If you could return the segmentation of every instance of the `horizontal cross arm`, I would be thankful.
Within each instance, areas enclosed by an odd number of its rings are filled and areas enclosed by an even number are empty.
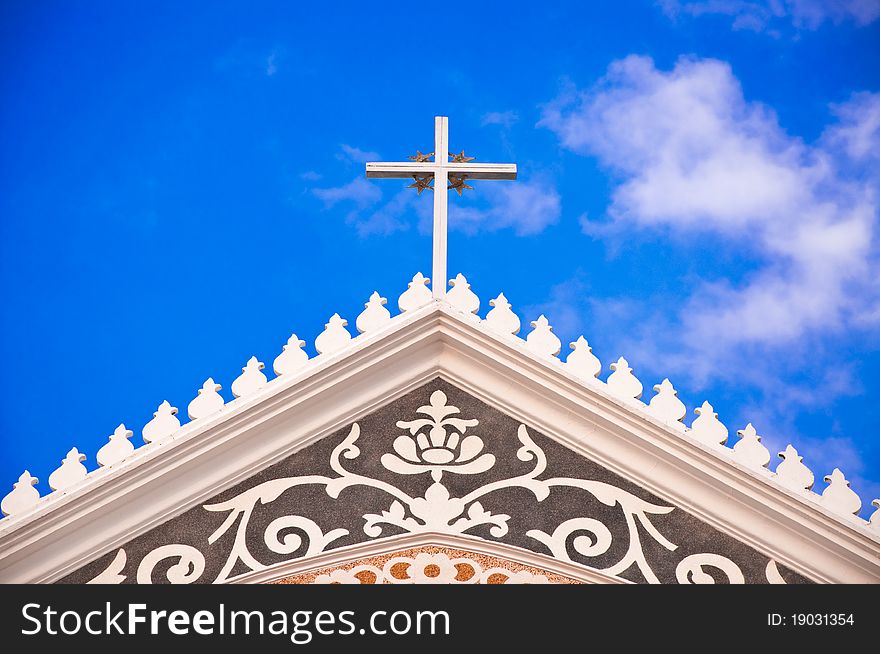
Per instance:
[[[366,177],[371,178],[409,178],[415,175],[429,175],[442,168],[452,175],[466,175],[468,179],[503,180],[512,180],[517,178],[517,168],[515,164],[473,163],[451,163],[443,164],[435,162],[368,162],[366,166]]]
[[[450,175],[463,174],[469,179],[500,180],[515,180],[517,176],[517,169],[516,164],[472,163],[449,163],[445,167]]]
[[[366,177],[371,178],[410,178],[414,175],[428,175],[433,174],[437,167],[436,163],[430,162],[386,162],[378,163],[368,162],[366,165]]]

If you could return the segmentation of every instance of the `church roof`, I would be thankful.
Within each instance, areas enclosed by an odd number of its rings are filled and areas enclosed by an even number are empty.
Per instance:
[[[489,301],[491,309],[480,319],[480,301],[463,275],[457,275],[444,299],[432,298],[428,279],[418,273],[398,299],[399,314],[392,317],[385,298],[374,292],[355,322],[359,336],[353,336],[345,319],[334,313],[314,343],[319,354],[311,359],[294,333],[272,364],[276,377],[268,380],[262,363],[252,356],[230,387],[235,400],[226,403],[214,378],[208,378],[185,410],[191,421],[181,425],[177,408],[164,401],[141,431],[145,444],[135,448],[132,431],[121,424],[95,456],[100,467],[90,472],[82,463],[87,457],[74,447],[48,480],[53,492],[41,498],[34,478],[26,470],[3,500],[0,533],[0,579],[8,581],[50,581],[200,500],[330,433],[368,411],[436,376],[445,376],[469,392],[534,425],[615,472],[634,479],[653,492],[671,498],[701,518],[821,581],[880,580],[880,502],[869,522],[857,516],[863,503],[838,468],[827,475],[821,493],[813,492],[814,474],[791,444],[780,454],[781,462],[770,471],[771,455],[751,423],[737,431],[734,439],[708,402],[702,402],[689,426],[684,423],[686,408],[668,378],[653,386],[652,399],[642,403],[643,385],[623,357],[607,366],[612,371],[603,382],[599,377],[603,367],[583,337],[576,339],[564,360],[558,357],[562,344],[545,316],[536,317],[526,338],[519,338],[520,320],[503,294]],[[281,414],[297,407],[297,433],[278,428]],[[63,552],[52,545],[66,538]]]

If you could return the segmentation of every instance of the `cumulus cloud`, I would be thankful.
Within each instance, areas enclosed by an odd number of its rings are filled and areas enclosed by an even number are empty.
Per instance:
[[[430,213],[432,206],[428,198],[419,196],[411,189],[404,189],[395,194],[390,200],[365,212],[352,212],[347,218],[347,222],[354,226],[359,236],[366,237],[374,235],[389,235],[396,232],[408,230],[413,222],[417,222]],[[416,221],[412,221],[411,213],[415,213]]]
[[[278,54],[275,50],[266,58],[266,66],[265,71],[266,75],[270,77],[276,75],[278,68]]]
[[[511,227],[518,236],[534,235],[541,232],[547,227],[558,222],[561,214],[561,203],[559,195],[552,183],[539,176],[529,181],[517,181],[513,183],[491,182],[480,185],[480,191],[487,198],[488,206],[484,208],[477,208],[450,203],[450,228],[472,233],[483,230],[488,232]]]
[[[877,208],[871,187],[842,177],[833,156],[821,147],[809,146],[783,133],[774,114],[761,104],[745,102],[739,83],[725,63],[709,60],[681,60],[671,72],[659,71],[647,57],[630,57],[613,64],[599,87],[583,93],[567,92],[545,107],[540,125],[555,131],[563,146],[575,152],[592,155],[620,176],[608,213],[615,228],[641,227],[694,234],[709,233],[731,239],[750,257],[756,256],[764,262],[744,284],[721,281],[704,282],[682,305],[682,326],[689,345],[707,354],[742,343],[777,343],[791,341],[814,329],[841,329],[849,316],[863,309],[865,296],[857,291],[878,275],[871,254]],[[877,135],[872,116],[849,104],[836,107],[845,120],[827,137],[843,144],[859,156],[868,156],[862,148]],[[877,96],[859,96],[852,102],[873,107]]]
[[[519,120],[518,112],[511,110],[501,112],[489,112],[483,115],[481,119],[481,126],[494,125],[499,125],[508,129]]]
[[[539,176],[529,181],[506,182],[479,182],[481,207],[463,206],[453,201],[449,203],[449,229],[470,233],[511,228],[518,236],[529,236],[539,233],[559,220],[561,212],[561,201],[553,182]],[[324,203],[325,210],[341,205],[352,207],[346,217],[347,223],[353,225],[360,236],[385,235],[409,229],[411,223],[418,225],[420,231],[429,231],[433,204],[430,191],[419,196],[413,189],[403,188],[389,200],[385,201],[379,186],[363,177],[359,176],[339,187],[315,188],[310,192]],[[410,212],[416,220],[410,220]]]
[[[832,110],[839,119],[839,123],[826,131],[825,142],[829,149],[839,148],[854,162],[861,163],[880,160],[880,94],[863,92],[854,94],[846,103],[832,105]]]
[[[376,152],[363,150],[359,148],[346,144],[342,144],[341,147],[342,153],[336,155],[338,159],[350,161],[354,163],[365,163],[369,161],[377,161],[382,157]]]
[[[825,411],[839,398],[860,393],[858,360],[852,358],[852,342],[877,335],[880,325],[880,252],[876,238],[880,181],[877,163],[880,94],[858,93],[829,109],[829,126],[813,144],[785,133],[771,109],[746,99],[728,64],[712,60],[681,59],[672,70],[658,70],[649,58],[629,57],[611,65],[604,79],[588,90],[568,89],[544,107],[540,125],[555,132],[563,148],[596,159],[613,177],[612,193],[606,215],[599,220],[582,218],[585,233],[615,245],[642,238],[665,238],[672,247],[688,248],[701,242],[718,254],[717,263],[688,278],[685,294],[671,294],[663,284],[637,297],[590,297],[578,276],[554,287],[545,306],[552,324],[555,310],[561,311],[560,337],[575,338],[584,325],[609,339],[597,349],[606,362],[624,353],[645,375],[670,376],[691,393],[721,383],[755,399],[737,418],[764,426],[770,444],[804,446],[819,465],[847,467],[862,488],[878,488],[863,477],[865,470],[853,463],[850,435],[834,433],[831,439],[799,438],[793,417],[804,411]]]
[[[849,21],[858,26],[870,24],[880,16],[880,3],[876,0],[658,0],[656,4],[670,17],[716,15],[726,16],[731,19],[733,29],[739,29],[778,34],[778,28],[788,24],[797,29],[815,30],[827,22],[838,24]]]
[[[388,235],[409,229],[412,223],[424,222],[431,210],[430,198],[420,197],[411,189],[405,189],[400,191],[387,201],[383,201],[383,194],[378,185],[359,175],[351,181],[338,187],[314,188],[310,192],[324,203],[324,209],[333,209],[338,205],[347,210],[345,217],[346,223],[354,227],[360,237],[367,237],[375,235]],[[412,220],[409,214],[413,214],[416,220]]]
[[[365,178],[358,176],[348,183],[339,187],[319,188],[312,189],[312,193],[323,202],[326,208],[331,208],[341,202],[352,202],[359,208],[364,208],[376,203],[381,199],[382,193],[380,189]]]

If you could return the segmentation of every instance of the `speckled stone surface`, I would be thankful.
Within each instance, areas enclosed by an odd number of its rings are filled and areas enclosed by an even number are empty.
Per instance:
[[[341,459],[348,471],[390,484],[413,497],[422,497],[432,483],[431,474],[400,474],[386,469],[381,462],[382,455],[392,451],[393,440],[410,432],[397,426],[398,421],[420,417],[415,410],[428,403],[431,393],[439,389],[447,395],[449,404],[460,408],[459,417],[479,419],[479,424],[466,432],[478,435],[497,461],[489,470],[476,474],[443,473],[442,481],[452,497],[461,497],[487,484],[531,472],[534,462],[520,460],[516,454],[521,445],[517,437],[518,422],[439,378],[356,421],[360,425],[359,457]],[[611,546],[599,556],[584,557],[571,544],[575,535],[591,538],[587,533],[574,534],[566,549],[572,560],[601,570],[616,563],[625,555],[630,541],[629,528],[619,505],[610,506],[578,488],[555,487],[543,502],[525,488],[502,488],[480,498],[481,507],[493,514],[509,514],[507,534],[495,538],[486,524],[467,531],[466,535],[501,541],[548,555],[549,548],[525,534],[534,529],[551,534],[560,523],[573,518],[590,517],[603,523],[611,532]],[[372,539],[364,530],[364,515],[389,510],[394,498],[382,489],[364,485],[346,487],[334,500],[323,485],[313,484],[289,488],[272,501],[255,505],[247,531],[247,546],[254,558],[264,566],[303,556],[309,540],[293,528],[281,533],[302,535],[303,545],[290,554],[279,554],[267,547],[265,533],[271,521],[286,515],[304,516],[316,522],[324,533],[341,528],[349,533],[327,545],[327,550]],[[639,526],[639,540],[647,561],[661,583],[677,583],[676,567],[688,555],[702,553],[718,554],[732,560],[742,572],[747,583],[766,583],[767,556],[706,524],[677,507],[668,514],[650,516],[653,525],[677,547],[670,552]],[[142,558],[160,546],[178,544],[193,546],[205,556],[205,569],[196,582],[207,583],[215,580],[229,557],[236,531],[231,528],[210,546],[207,539],[225,521],[227,513],[206,511],[200,504],[123,545],[128,560],[122,571],[126,583],[133,583]],[[261,483],[278,478],[309,475],[338,476],[330,467],[331,452],[350,432],[349,426],[269,467],[245,481],[217,493],[206,505],[229,500]],[[672,505],[525,425],[534,441],[547,455],[547,469],[539,478],[568,477],[604,482],[654,504]],[[62,582],[86,582],[106,568],[117,553],[115,549],[64,578]],[[179,557],[160,560],[151,576],[153,583],[165,582],[167,569],[179,562]],[[618,576],[636,582],[647,581],[635,564]],[[809,580],[779,565],[779,570],[787,583],[803,583]],[[397,526],[383,526],[382,537],[405,532]],[[720,584],[727,578],[712,567],[703,568]],[[239,561],[232,570],[231,577],[250,570]]]
[[[320,576],[336,570],[351,570],[359,566],[373,566],[381,570],[388,561],[399,557],[414,558],[421,553],[434,554],[443,553],[451,559],[468,559],[478,565],[477,570],[486,571],[495,568],[502,568],[513,573],[524,571],[546,577],[550,584],[579,584],[579,581],[535,567],[520,564],[509,560],[455,548],[435,546],[423,546],[372,557],[367,557],[341,565],[323,568],[287,577],[271,583],[282,584],[312,584]],[[491,575],[486,582],[490,584],[503,584],[507,579],[500,575]],[[376,583],[376,575],[362,574],[357,577],[365,584]],[[406,567],[398,571],[394,569],[395,577],[406,578]],[[461,581],[469,579],[474,570],[458,574]]]

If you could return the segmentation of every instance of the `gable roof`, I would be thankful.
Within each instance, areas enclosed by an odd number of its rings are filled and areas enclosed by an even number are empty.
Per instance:
[[[420,273],[398,300],[403,313],[392,318],[375,292],[356,322],[361,335],[352,339],[342,319],[335,314],[315,343],[320,355],[308,360],[294,334],[274,366],[281,374],[270,382],[261,375],[259,362],[252,359],[232,387],[238,398],[224,405],[211,378],[188,409],[194,420],[176,429],[170,406],[161,407],[143,434],[153,441],[136,449],[131,446],[127,429],[119,429],[98,456],[103,466],[85,475],[76,452],[53,485],[61,489],[39,499],[25,475],[3,502],[13,514],[0,521],[0,581],[43,582],[56,580],[86,563],[215,494],[436,377],[443,377],[476,397],[641,486],[812,579],[829,582],[880,582],[880,519],[876,512],[870,524],[853,514],[860,503],[837,471],[821,496],[809,491],[812,475],[791,451],[773,474],[765,467],[770,457],[754,430],[746,428],[735,450],[722,444],[726,430],[706,403],[689,430],[681,422],[685,410],[667,379],[655,387],[657,394],[647,406],[638,400],[642,385],[620,358],[607,382],[597,380],[598,362],[580,338],[564,363],[556,357],[561,345],[542,315],[525,340],[515,336],[519,321],[502,295],[489,303],[494,307],[483,320],[475,315],[480,302],[460,275],[445,300],[433,300]]]

